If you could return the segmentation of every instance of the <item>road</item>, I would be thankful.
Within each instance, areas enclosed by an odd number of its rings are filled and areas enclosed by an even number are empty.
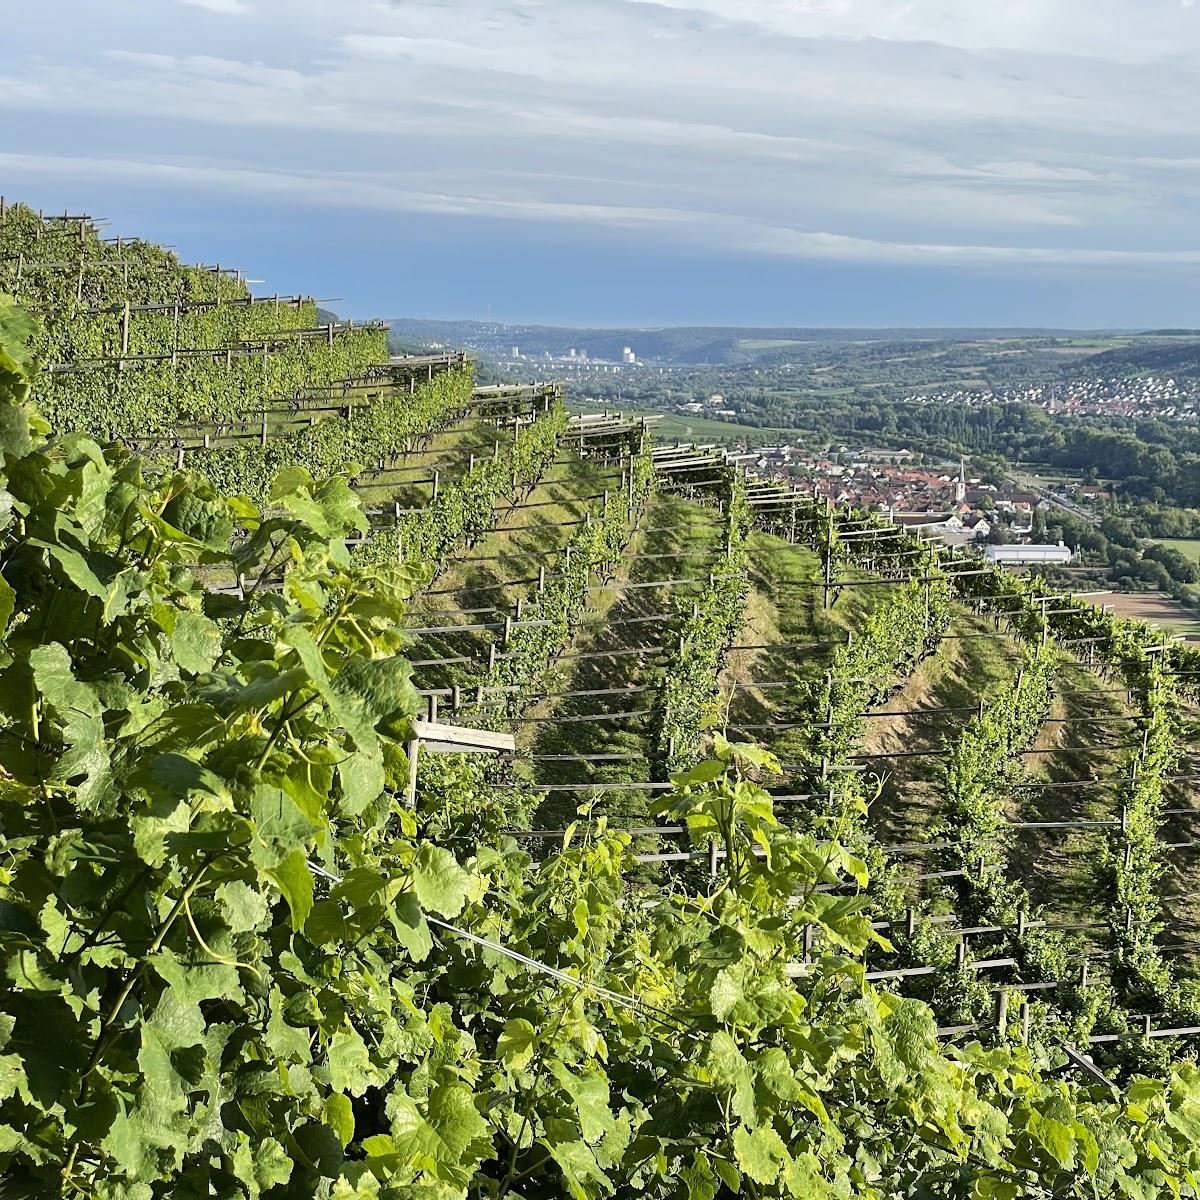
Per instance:
[[[1080,506],[1065,496],[1050,489],[1037,482],[1034,477],[1011,475],[1009,480],[1016,486],[1034,491],[1040,498],[1053,505],[1062,509],[1079,520],[1098,528],[1101,519]]]

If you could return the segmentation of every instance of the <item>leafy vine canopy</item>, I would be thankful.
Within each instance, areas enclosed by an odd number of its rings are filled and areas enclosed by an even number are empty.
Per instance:
[[[0,300],[0,627],[0,947],[0,1164],[7,1196],[160,1197],[629,1197],[1192,1196],[1200,1135],[1200,1077],[1191,1067],[1111,1096],[1044,1075],[1024,1048],[942,1050],[929,1009],[868,985],[861,960],[873,934],[864,863],[841,846],[784,827],[755,776],[771,763],[759,749],[716,741],[716,756],[679,775],[661,810],[686,825],[697,845],[723,845],[722,870],[701,886],[669,884],[648,907],[628,891],[629,836],[593,823],[568,835],[563,853],[537,864],[499,832],[483,842],[454,837],[453,817],[497,802],[480,773],[444,771],[441,786],[461,791],[436,824],[404,806],[405,746],[417,700],[399,631],[414,567],[350,564],[344,539],[366,524],[346,480],[285,468],[260,507],[183,473],[148,480],[136,458],[77,436],[55,441],[29,404],[34,323]],[[245,576],[244,597],[206,591],[200,579],[220,570]],[[255,586],[287,564],[281,592]],[[809,926],[823,951],[806,957]]]

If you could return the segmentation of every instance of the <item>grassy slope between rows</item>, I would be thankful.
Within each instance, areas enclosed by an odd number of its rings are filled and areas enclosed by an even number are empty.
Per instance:
[[[620,473],[581,460],[565,449],[519,506],[507,505],[499,509],[491,533],[452,560],[442,564],[427,588],[418,593],[410,605],[409,625],[415,627],[493,624],[515,614],[518,599],[532,597],[539,566],[553,571],[558,554],[575,531],[578,523],[606,488],[619,487]],[[502,650],[502,633],[497,629],[418,635],[409,653],[414,660],[465,657],[471,662],[418,668],[415,680],[421,688],[442,688],[470,681],[487,661],[491,644]]]

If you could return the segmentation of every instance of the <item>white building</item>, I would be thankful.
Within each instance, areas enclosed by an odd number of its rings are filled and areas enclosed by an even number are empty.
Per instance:
[[[1074,554],[1071,548],[1061,545],[989,545],[984,549],[985,558],[998,565],[1009,566],[1044,565],[1065,565],[1072,561]]]

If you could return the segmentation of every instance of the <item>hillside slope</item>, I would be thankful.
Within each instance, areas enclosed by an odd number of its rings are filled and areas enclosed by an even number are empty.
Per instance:
[[[1170,832],[1194,814],[1192,706],[1200,702],[1200,654],[968,557],[950,555],[882,522],[743,475],[710,447],[656,446],[640,419],[567,412],[555,386],[476,388],[461,354],[387,359],[378,329],[309,327],[308,302],[253,299],[234,272],[185,266],[157,247],[101,239],[87,218],[43,218],[19,207],[2,210],[0,266],[43,323],[0,299],[0,949],[0,1170],[13,1196],[320,1198],[648,1197],[977,1195],[1185,1195],[1199,1168],[1200,1075],[1181,1064],[1200,1014],[1165,918],[1189,919],[1189,841]],[[1115,1095],[1063,1041],[1087,1049],[1131,1090]]]

